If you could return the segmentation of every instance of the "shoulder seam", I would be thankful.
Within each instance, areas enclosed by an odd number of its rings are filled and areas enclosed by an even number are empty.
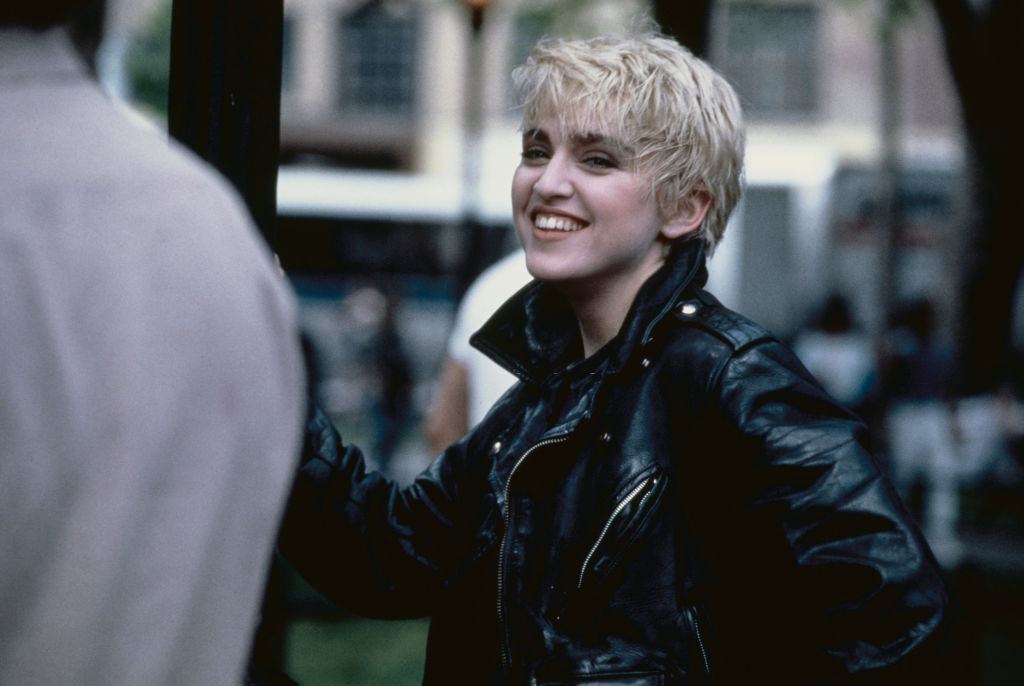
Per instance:
[[[676,311],[675,318],[683,325],[702,329],[727,343],[737,352],[761,341],[771,340],[775,338],[770,332],[739,314],[729,310],[713,299],[707,300],[698,296],[700,303],[699,309],[691,315]]]

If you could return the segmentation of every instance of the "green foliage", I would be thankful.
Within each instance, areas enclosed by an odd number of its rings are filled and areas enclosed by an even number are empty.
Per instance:
[[[905,21],[915,15],[919,9],[920,5],[920,0],[883,0],[884,3],[883,8],[885,12],[884,16],[886,20],[892,23],[892,28],[897,28]],[[843,4],[854,7],[864,4],[870,0],[842,0]]]
[[[286,655],[286,673],[303,686],[377,686],[384,684],[391,686],[417,686],[422,680],[428,620],[391,621],[371,620],[354,617],[347,617],[336,621],[303,620],[292,622],[288,629]]]
[[[575,24],[582,12],[590,4],[588,0],[564,0],[560,2],[537,2],[524,4],[523,8],[519,10],[520,20],[536,27],[541,34],[564,34],[568,28]]]
[[[919,2],[916,0],[887,0],[886,5],[886,20],[891,22],[896,29],[902,25],[909,19],[914,16],[917,11]]]
[[[171,0],[163,0],[159,6],[152,14],[138,35],[133,37],[127,51],[125,64],[132,100],[145,109],[165,118],[167,113],[171,36]]]
[[[598,3],[594,0],[521,0],[513,4],[518,23],[522,26],[528,26],[536,35],[565,36],[582,36],[593,35],[607,31],[609,27],[604,19],[594,11]],[[620,13],[633,18],[631,23],[641,25],[642,18],[650,14],[650,0],[617,0],[620,6]],[[466,8],[466,0],[435,0],[435,1]],[[500,0],[490,0],[492,8]],[[620,29],[632,28],[632,26],[619,26]]]

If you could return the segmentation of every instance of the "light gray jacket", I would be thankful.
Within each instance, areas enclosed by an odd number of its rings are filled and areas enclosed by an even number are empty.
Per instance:
[[[295,328],[295,304],[235,194],[211,170],[163,136],[134,124],[98,89],[61,31],[38,33],[0,29],[0,684],[142,685],[238,683],[245,662],[280,513],[293,470],[303,403],[301,363]]]

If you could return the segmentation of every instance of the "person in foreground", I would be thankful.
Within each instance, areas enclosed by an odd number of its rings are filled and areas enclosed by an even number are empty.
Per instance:
[[[768,332],[725,308],[704,289],[706,257],[718,242],[740,193],[744,137],[737,97],[721,77],[669,38],[648,35],[540,42],[513,76],[523,104],[522,160],[511,183],[514,220],[534,281],[506,302],[473,338],[473,344],[520,378],[473,431],[448,449],[407,488],[365,472],[359,449],[346,445],[321,414],[310,419],[300,474],[286,513],[281,548],[305,576],[337,603],[374,617],[431,616],[424,684],[646,684],[903,682],[925,658],[944,617],[947,598],[934,558],[867,450],[865,428],[828,396],[788,350]]]
[[[61,24],[81,0],[0,3],[0,589],[0,685],[215,686],[241,683],[276,534],[300,446],[305,396],[295,303],[240,201],[227,183],[191,154],[126,118],[93,80]]]

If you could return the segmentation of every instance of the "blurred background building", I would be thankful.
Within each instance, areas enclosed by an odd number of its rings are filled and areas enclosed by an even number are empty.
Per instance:
[[[898,99],[900,183],[909,224],[900,244],[906,261],[896,282],[899,297],[952,291],[943,248],[957,204],[955,180],[963,164],[962,139],[956,96],[946,66],[939,27],[932,13],[922,10],[904,19],[897,38],[895,65],[882,65],[878,2],[716,2],[712,19],[709,56],[741,93],[749,120],[748,190],[714,269],[717,290],[728,303],[786,334],[801,322],[823,289],[850,293],[859,316],[874,327],[881,324],[873,284],[882,281],[877,265],[877,194],[874,172],[882,157],[884,100]],[[452,208],[457,208],[468,137],[463,133],[467,107],[481,112],[477,203],[490,223],[506,221],[509,179],[518,154],[517,113],[511,99],[509,73],[538,38],[546,34],[599,32],[630,24],[643,6],[637,2],[494,2],[482,30],[482,83],[473,95],[465,74],[473,35],[459,2],[292,0],[286,3],[281,159],[287,164],[332,168],[388,170],[433,181]],[[898,68],[898,92],[886,93],[881,75],[885,66]],[[766,274],[777,289],[763,289]]]
[[[716,261],[714,286],[722,299],[784,334],[791,333],[817,304],[816,294],[833,289],[849,295],[859,318],[875,330],[882,325],[874,285],[886,281],[877,271],[879,196],[876,171],[884,156],[884,107],[894,99],[898,110],[894,143],[905,224],[899,236],[900,268],[895,282],[897,298],[952,292],[949,237],[962,206],[957,183],[964,161],[962,125],[937,20],[924,3],[899,21],[892,64],[883,63],[879,1],[738,0],[713,3],[708,57],[740,91],[750,125],[747,192]],[[461,215],[464,199],[468,109],[479,112],[475,163],[478,167],[472,203],[483,220],[498,227],[507,221],[509,179],[518,155],[517,114],[511,98],[509,73],[539,36],[593,33],[629,25],[645,8],[645,2],[494,0],[479,35],[479,84],[469,83],[467,71],[474,38],[463,3],[451,0],[286,0],[283,36],[283,81],[281,130],[282,210],[287,214],[421,214],[428,221]],[[133,37],[150,29],[167,0],[113,1],[110,46],[102,75],[116,92],[132,92],[132,63],[123,59]],[[439,237],[439,270],[454,271],[458,237]],[[318,271],[331,269],[329,254],[289,244],[280,250],[316,254]],[[887,93],[883,72],[895,68],[896,91]],[[767,273],[778,289],[760,288]],[[939,305],[948,316],[949,297]]]
[[[837,361],[857,409],[869,420],[890,471],[917,475],[900,484],[959,588],[972,648],[972,683],[1018,683],[1022,663],[1008,657],[1024,648],[1024,598],[1017,587],[1024,574],[1024,502],[1021,483],[1021,443],[1024,421],[1012,382],[965,398],[952,392],[956,345],[964,321],[964,261],[975,242],[977,158],[965,125],[963,98],[950,69],[951,32],[934,9],[945,3],[922,0],[721,0],[679,4],[710,9],[702,52],[737,88],[748,116],[747,189],[713,261],[710,288],[728,305],[796,342],[823,381]],[[508,195],[519,152],[518,120],[508,74],[542,35],[588,35],[631,26],[674,3],[633,0],[284,0],[280,160],[276,249],[302,299],[304,323],[319,353],[325,404],[350,439],[386,450],[388,470],[406,480],[426,464],[419,422],[429,403],[459,297],[472,276],[513,247]],[[108,0],[106,32],[96,67],[107,88],[162,127],[166,111],[170,0]],[[912,432],[894,430],[910,406],[926,403],[938,412],[938,440],[951,456],[918,472],[912,460],[900,471],[891,446],[919,440]],[[415,683],[416,658],[402,674],[370,678],[368,683]],[[298,625],[306,646],[320,644],[322,625]],[[962,0],[979,12],[999,2]],[[331,634],[322,645],[329,652],[344,641]],[[409,625],[414,651],[422,626]],[[914,382],[923,376],[943,384]],[[395,392],[410,398],[396,405]]]

